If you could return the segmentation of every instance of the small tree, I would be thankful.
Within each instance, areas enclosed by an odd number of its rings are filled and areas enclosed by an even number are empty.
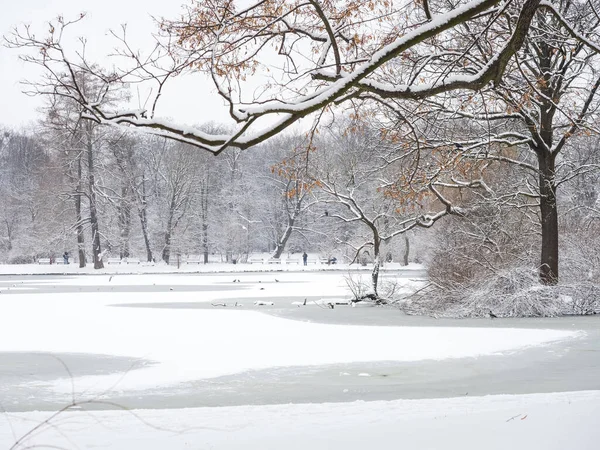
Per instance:
[[[332,128],[331,134],[317,144],[328,150],[317,153],[311,162],[311,174],[322,195],[319,201],[326,206],[323,219],[340,221],[344,223],[362,226],[363,233],[355,233],[365,239],[355,246],[352,262],[357,261],[363,251],[368,248],[372,250],[374,263],[372,274],[372,297],[379,299],[378,288],[380,266],[383,262],[382,251],[383,245],[417,227],[429,228],[447,214],[463,214],[460,209],[452,205],[436,187],[440,182],[441,169],[439,164],[432,165],[432,175],[424,172],[415,177],[407,156],[406,147],[390,138],[381,136],[379,132],[358,121],[352,121],[345,127]],[[438,211],[427,213],[423,211],[426,207]],[[338,236],[338,242],[350,243]]]
[[[297,137],[292,137],[288,139],[276,141],[271,145],[281,148],[280,152],[267,151],[283,156],[281,160],[271,166],[270,170],[272,175],[267,178],[271,189],[275,191],[278,198],[278,205],[282,213],[282,219],[273,227],[276,235],[276,243],[272,258],[280,258],[293,232],[301,230],[297,224],[299,220],[310,208],[314,203],[310,196],[317,183],[309,177],[309,165],[310,153],[314,150],[309,143],[303,144],[303,138]]]

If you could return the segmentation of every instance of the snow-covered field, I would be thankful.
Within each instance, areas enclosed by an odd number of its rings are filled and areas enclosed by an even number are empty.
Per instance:
[[[389,449],[422,449],[493,450],[497,449],[558,450],[596,450],[600,441],[600,428],[598,424],[598,406],[600,402],[600,391],[567,393],[477,397],[473,398],[312,404],[183,409],[63,413],[22,442],[18,449],[52,445],[56,448],[93,448],[161,450],[168,449],[324,449],[362,450],[366,448]],[[12,426],[0,425],[0,447],[7,448],[34,425],[48,419],[48,413],[7,414],[6,420]]]
[[[0,297],[0,352],[37,352],[94,354],[142,358],[155,363],[121,373],[57,379],[51,383],[58,393],[74,389],[77,398],[102,398],[103,393],[114,390],[144,393],[145,389],[259,369],[358,362],[405,361],[472,357],[518,351],[530,346],[551,345],[554,341],[577,338],[581,332],[554,329],[366,326],[300,322],[262,313],[253,301],[262,300],[288,307],[299,296],[349,297],[342,273],[281,272],[228,275],[99,275],[43,280],[24,277],[12,278],[10,287],[21,292]],[[592,410],[600,408],[600,392],[582,393],[357,403],[265,406],[93,413],[69,412],[60,415],[57,429],[46,430],[24,445],[47,444],[70,448],[65,436],[82,447],[90,445],[114,448],[357,448],[372,444],[382,447],[433,448],[454,448],[505,448],[515,439],[510,448],[565,448],[557,437],[570,434],[577,443],[567,448],[589,448],[598,431],[591,427]],[[32,412],[7,415],[18,437],[29,427],[45,419],[49,414]],[[0,425],[0,445],[6,448],[14,439],[8,421]],[[196,308],[147,308],[153,303],[201,304]],[[185,292],[181,287],[201,285],[199,291]],[[70,292],[52,293],[51,288],[69,287]],[[109,291],[124,286],[132,288],[129,292]],[[162,287],[163,292],[147,291],[150,286]],[[409,287],[418,283],[406,278]],[[41,294],[26,288],[49,291]],[[525,445],[545,441],[548,445]],[[102,288],[102,292],[93,292],[94,287]],[[538,433],[545,440],[533,439]]]

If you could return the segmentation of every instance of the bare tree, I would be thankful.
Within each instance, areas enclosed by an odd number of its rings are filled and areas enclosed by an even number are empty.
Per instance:
[[[170,262],[174,235],[182,220],[188,212],[193,192],[196,188],[196,174],[189,147],[176,143],[166,142],[162,138],[156,151],[155,159],[162,162],[160,170],[157,174],[158,178],[159,198],[162,204],[161,211],[163,216],[162,231],[163,237],[161,257],[167,264]],[[172,150],[172,146],[178,147]]]
[[[272,254],[272,258],[280,258],[293,232],[301,230],[298,224],[299,220],[310,208],[314,203],[311,194],[316,186],[315,181],[309,176],[309,163],[310,155],[313,150],[310,141],[301,136],[291,136],[286,139],[281,139],[274,141],[263,150],[269,156],[268,160],[279,159],[271,164],[270,174],[259,176],[267,182],[268,192],[274,193],[274,210],[266,217],[264,213],[259,217],[267,227],[272,230],[275,243],[275,248]]]
[[[8,259],[18,262],[30,262],[41,254],[49,256],[60,238],[55,217],[60,202],[49,193],[61,183],[55,177],[57,172],[50,169],[50,156],[42,142],[25,131],[4,131],[0,148],[0,245]]]
[[[84,239],[83,234],[85,224],[89,224],[91,232],[92,257],[95,269],[103,268],[98,206],[99,190],[97,180],[97,155],[105,137],[97,123],[83,119],[81,105],[70,97],[58,94],[47,97],[45,126],[58,134],[58,140],[65,148],[67,159],[65,167],[67,175],[72,185],[72,191],[66,194],[73,198],[76,218],[75,227],[76,231],[80,266],[85,267]],[[101,95],[98,90],[100,86],[84,71],[79,71],[75,76],[84,95],[91,97]],[[82,214],[82,198],[87,198],[89,210],[89,217],[84,218]],[[67,75],[58,78],[65,80]]]
[[[378,135],[377,131],[362,122],[354,121],[342,126],[333,127],[328,139],[321,140],[317,145],[328,149],[313,157],[310,172],[321,192],[325,194],[319,201],[328,206],[324,212],[324,218],[362,226],[366,232],[357,234],[363,239],[355,246],[352,262],[357,261],[365,249],[372,249],[374,262],[372,277],[373,298],[379,299],[378,286],[380,267],[383,262],[382,253],[383,245],[415,228],[429,228],[446,215],[453,214],[463,215],[464,211],[452,203],[438,188],[443,184],[442,173],[435,163],[431,174],[425,172],[416,177],[409,161],[405,147]],[[433,212],[424,212],[430,207]],[[415,151],[412,156],[420,154]],[[412,175],[403,176],[407,172]],[[345,244],[351,243],[344,239]]]
[[[129,240],[131,222],[129,210],[131,203],[135,205],[140,224],[147,262],[153,262],[153,255],[150,237],[148,216],[147,173],[147,166],[142,149],[151,146],[147,139],[122,134],[110,143],[118,169],[121,175],[122,189],[120,200],[121,204],[120,209],[121,232],[123,239]],[[122,248],[120,257],[127,257],[129,252]]]

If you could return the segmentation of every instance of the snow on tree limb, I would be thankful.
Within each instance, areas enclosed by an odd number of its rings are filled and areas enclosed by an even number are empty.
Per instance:
[[[71,81],[51,90],[49,85],[37,84],[36,93],[72,96],[84,106],[86,118],[102,124],[130,126],[195,146],[216,154],[228,147],[244,149],[251,147],[279,133],[306,116],[334,104],[344,103],[366,91],[380,97],[420,99],[456,90],[478,90],[490,82],[499,83],[509,61],[522,45],[541,0],[524,0],[520,8],[515,0],[504,3],[499,0],[472,0],[449,10],[434,10],[428,1],[422,5],[428,12],[426,22],[419,22],[419,13],[407,13],[407,24],[387,36],[379,36],[379,45],[371,49],[366,43],[353,43],[352,26],[344,21],[349,19],[331,5],[316,1],[305,3],[291,2],[288,8],[268,1],[258,2],[237,13],[230,2],[215,0],[211,11],[202,10],[203,18],[211,21],[200,27],[193,22],[193,15],[199,12],[190,6],[188,21],[163,23],[163,31],[170,39],[161,46],[162,55],[171,57],[169,68],[158,69],[159,56],[153,54],[145,59],[135,57],[135,53],[126,45],[124,52],[135,60],[135,67],[116,73],[105,72],[84,61],[71,62],[65,55],[61,42],[62,33],[70,23],[62,21],[47,40],[39,40],[28,33],[16,33],[10,40],[10,46],[43,49],[43,56],[30,56],[28,60],[46,68],[54,82],[63,71],[71,75]],[[156,95],[160,96],[165,81],[183,70],[208,70],[222,95],[229,104],[231,117],[238,123],[235,130],[227,135],[216,135],[154,118],[158,98],[151,102],[151,110],[112,111],[103,104],[102,99],[87,99],[78,88],[75,72],[88,71],[106,84],[106,92],[136,76],[138,80],[151,80],[159,84]],[[511,25],[510,39],[481,64],[477,73],[453,73],[455,62],[451,61],[428,79],[415,84],[387,83],[371,77],[409,52],[452,29],[487,15],[495,15],[510,6],[518,17]],[[253,74],[257,58],[267,43],[277,42],[286,58],[292,59],[285,36],[305,37],[311,43],[320,45],[322,53],[315,65],[299,76],[312,77],[314,87],[289,98],[277,95],[263,101],[234,103],[230,87],[221,86],[217,78],[222,77],[228,82]],[[387,2],[373,3],[383,11],[366,18],[354,12],[353,20],[363,19],[367,22],[381,20],[392,6]],[[347,53],[342,57],[342,44],[361,53],[351,59]],[[257,119],[269,117],[270,124],[258,130]],[[349,1],[346,8],[367,9],[362,3]],[[473,42],[457,53],[468,57]],[[260,40],[257,48],[243,47],[256,38]],[[329,60],[334,71],[332,76],[327,75]],[[238,56],[244,48],[248,49],[250,56]],[[175,51],[189,45],[187,53]],[[260,14],[266,12],[272,15],[264,19]],[[228,66],[233,72],[226,73]]]

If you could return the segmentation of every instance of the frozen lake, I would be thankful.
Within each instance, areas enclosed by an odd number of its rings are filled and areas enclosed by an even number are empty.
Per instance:
[[[551,319],[448,320],[406,316],[394,309],[339,306],[332,310],[314,305],[299,308],[291,302],[348,297],[342,274],[329,272],[245,273],[158,275],[0,276],[2,320],[46,313],[57,315],[35,323],[29,334],[38,332],[52,340],[52,333],[64,335],[64,341],[48,343],[32,341],[28,346],[11,345],[11,335],[3,336],[4,345],[0,349],[0,392],[3,407],[8,411],[56,410],[72,400],[94,398],[132,408],[153,409],[216,406],[335,402],[479,396],[490,394],[519,394],[600,389],[600,316]],[[412,329],[439,332],[470,329],[483,339],[502,341],[520,330],[532,334],[535,330],[574,333],[569,339],[552,339],[547,343],[473,350],[473,355],[441,355],[435,348],[444,344],[445,334],[431,341],[430,358],[404,355],[420,343],[411,338],[382,342],[368,332]],[[294,365],[294,358],[274,359],[254,368],[251,361],[243,371],[234,364],[227,375],[191,373],[197,364],[218,365],[220,359],[239,358],[236,341],[227,341],[227,335],[238,333],[240,347],[245,336],[255,340],[253,329],[238,329],[247,321],[245,314],[258,325],[286,334],[288,340],[306,340],[298,348],[308,353]],[[146,353],[132,349],[111,355],[110,348],[120,349],[129,340],[144,339],[144,330],[135,331],[147,321],[168,322],[172,314],[173,320],[190,321],[190,331],[172,344],[186,347],[191,363],[182,350],[183,363],[179,359],[161,373],[168,382],[137,386],[124,383],[133,375],[161,367],[160,355],[152,355],[152,344]],[[315,338],[311,330],[288,333],[288,319],[301,326],[333,325],[331,339]],[[266,333],[249,348],[268,353],[275,347],[285,349],[287,344],[278,342],[279,335]],[[199,342],[193,343],[195,317],[200,328],[209,315],[221,321],[214,332],[198,335]],[[311,353],[336,352],[348,352],[345,362],[321,363],[329,357],[311,359]],[[385,274],[411,284],[423,276],[423,271],[411,270]],[[99,322],[105,324],[98,329],[107,334],[83,338],[94,345],[71,346],[70,341],[79,339]],[[391,359],[352,360],[355,346],[359,359],[383,347],[390,348],[380,354]],[[99,380],[112,375],[114,382],[99,390],[83,380]],[[169,330],[178,330],[176,322],[170,324],[159,344],[169,353]],[[95,403],[87,409],[113,409],[108,403]],[[257,298],[273,302],[274,306],[253,306]],[[129,322],[131,335],[115,328]],[[168,370],[185,372],[171,379]],[[97,344],[115,339],[114,347]],[[195,353],[212,350],[205,358]],[[76,323],[88,321],[88,325],[81,328]],[[228,307],[212,306],[224,302]],[[153,336],[151,326],[147,339]],[[58,328],[53,332],[52,320]],[[236,302],[244,307],[232,307]]]

